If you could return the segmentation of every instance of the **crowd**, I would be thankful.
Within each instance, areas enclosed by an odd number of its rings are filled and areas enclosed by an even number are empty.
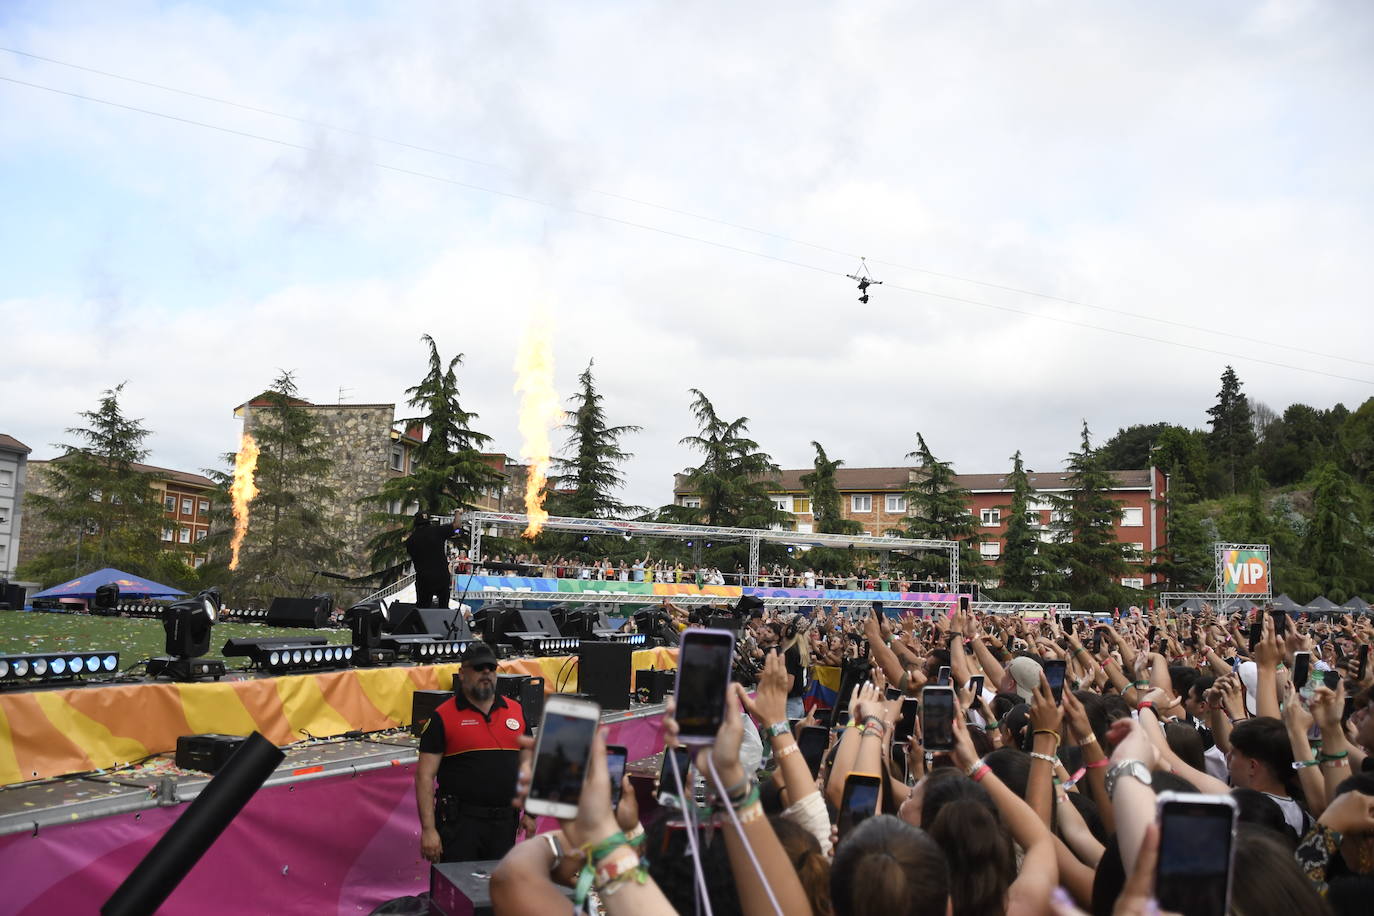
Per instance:
[[[450,559],[450,571],[454,576],[479,575],[512,575],[541,578],[707,585],[751,585],[745,567],[737,564],[733,572],[726,572],[717,567],[692,565],[664,559],[655,560],[650,556],[621,560],[605,557],[590,562],[562,556],[546,558],[522,554],[484,555],[475,563],[463,554]],[[795,568],[782,564],[760,566],[758,586],[768,588],[825,589],[857,591],[948,592],[948,582],[905,578],[897,574],[862,568],[846,575],[805,567]]]
[[[757,616],[741,634],[742,648],[760,664],[756,690],[732,685],[725,719],[712,746],[696,752],[691,771],[706,783],[705,807],[695,813],[665,807],[642,825],[628,778],[618,807],[612,808],[603,741],[597,738],[576,813],[555,832],[518,842],[492,875],[492,898],[497,914],[567,913],[570,905],[559,885],[579,886],[610,914],[932,914],[1139,914],[1159,912],[1157,871],[1178,865],[1199,890],[1187,912],[1220,912],[1220,898],[1205,903],[1207,875],[1187,872],[1227,840],[1199,830],[1179,849],[1161,841],[1156,796],[1229,799],[1236,809],[1229,913],[1368,914],[1374,892],[1374,675],[1366,659],[1374,629],[1365,618],[1296,619],[1279,614],[1174,616],[1133,610],[1112,624],[990,617],[967,612],[935,617]],[[796,721],[809,666],[846,662],[866,677],[846,700],[815,769],[797,746],[803,729],[829,723],[817,709]],[[949,750],[928,751],[922,724],[943,680],[956,696]],[[840,820],[847,785],[871,778],[880,788],[873,817]],[[906,697],[922,706],[909,739],[894,739]],[[669,745],[678,733],[671,707],[664,721]],[[1045,675],[1063,668],[1062,694]],[[525,766],[516,796],[529,784]]]

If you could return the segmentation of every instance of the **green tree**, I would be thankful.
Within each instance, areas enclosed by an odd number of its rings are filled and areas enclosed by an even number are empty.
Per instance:
[[[260,450],[255,477],[258,494],[250,506],[250,524],[241,547],[239,567],[230,574],[230,590],[236,600],[266,601],[275,596],[297,593],[314,570],[331,568],[341,561],[342,541],[332,533],[326,506],[333,493],[327,479],[333,463],[332,447],[323,434],[318,418],[302,406],[292,373],[283,371],[259,399],[267,402],[265,406],[253,406],[245,419],[245,431],[254,437]]]
[[[633,456],[619,446],[625,436],[642,431],[641,427],[630,425],[608,427],[603,404],[604,397],[596,390],[591,362],[579,376],[579,390],[569,399],[572,405],[565,426],[569,436],[564,449],[569,457],[554,459],[556,491],[550,498],[551,507],[557,510],[554,514],[582,518],[623,518],[643,513],[643,507],[628,505],[619,500],[616,493],[625,483],[619,466]]]
[[[1209,460],[1206,434],[1200,430],[1189,429],[1179,426],[1167,426],[1156,438],[1150,464],[1159,468],[1170,468],[1176,477],[1172,479],[1185,484],[1200,498],[1207,485]]]
[[[418,511],[436,515],[451,515],[457,508],[472,508],[479,496],[501,482],[501,475],[482,458],[481,449],[491,438],[470,428],[477,414],[466,411],[460,405],[456,371],[462,360],[462,353],[444,362],[432,337],[426,334],[421,339],[428,348],[428,372],[416,385],[406,390],[408,405],[422,413],[400,421],[404,429],[421,429],[424,437],[412,452],[412,473],[389,479],[376,494],[364,501],[378,508],[369,519],[384,528],[368,542],[374,570],[389,567],[405,560],[403,541],[413,526],[413,514]]]
[[[1173,426],[1169,423],[1159,422],[1154,424],[1136,425],[1121,429],[1099,449],[1105,467],[1112,470],[1125,470],[1149,468],[1152,464],[1151,451],[1161,434]]]
[[[830,459],[819,442],[811,441],[814,451],[813,470],[800,476],[800,482],[809,495],[812,513],[817,533],[857,534],[862,532],[862,527],[858,522],[843,518],[841,496],[836,483],[836,471],[844,462],[838,459]]]
[[[1000,573],[999,600],[1027,601],[1036,598],[1041,578],[1050,568],[1040,551],[1041,541],[1038,524],[1038,511],[1036,524],[1031,523],[1033,499],[1036,493],[1025,470],[1019,449],[1012,458],[1013,467],[1007,481],[1011,494],[1010,504],[1002,507],[1007,513],[1007,524],[999,567]]]
[[[701,499],[701,509],[689,514],[706,524],[731,527],[766,528],[784,520],[784,515],[771,500],[770,491],[776,489],[779,469],[768,454],[761,451],[758,443],[748,437],[748,417],[740,417],[728,422],[721,417],[705,394],[697,389],[689,389],[694,398],[691,409],[699,425],[698,434],[682,438],[680,443],[701,454],[703,463],[686,471],[684,477],[685,485]]]
[[[1356,480],[1366,485],[1374,484],[1374,398],[1369,398],[1356,410],[1348,415],[1341,425],[1339,438],[1345,465]]]
[[[1151,565],[1145,571],[1164,577],[1167,588],[1174,591],[1204,591],[1209,589],[1215,576],[1214,543],[1217,539],[1216,526],[1209,522],[1197,500],[1197,495],[1181,471],[1176,467],[1170,475],[1169,487],[1165,498],[1167,543],[1154,552]]]
[[[1080,450],[1070,453],[1068,463],[1069,488],[1064,495],[1051,496],[1050,501],[1059,518],[1053,555],[1060,586],[1076,609],[1101,610],[1118,604],[1123,593],[1118,580],[1129,571],[1124,547],[1116,538],[1115,527],[1121,516],[1120,503],[1111,497],[1114,479],[1091,444],[1089,427],[1083,422]]]
[[[160,568],[161,535],[167,524],[153,486],[161,477],[136,466],[149,456],[144,444],[150,433],[139,419],[126,417],[120,404],[124,383],[103,392],[95,410],[84,411],[79,414],[89,425],[66,430],[79,444],[58,445],[64,453],[47,465],[48,492],[28,494],[28,506],[53,534],[43,551],[20,572],[45,582],[68,578],[92,569],[114,567],[142,576]]]
[[[1227,365],[1221,378],[1222,385],[1216,404],[1207,410],[1211,431],[1208,441],[1215,471],[1214,484],[1218,495],[1232,495],[1244,480],[1254,458],[1256,439],[1249,402],[1241,388],[1242,384],[1232,367]]]
[[[955,540],[960,541],[960,559],[961,579],[987,578],[986,564],[978,551],[982,537],[968,508],[970,494],[957,484],[951,462],[937,460],[921,434],[917,432],[917,449],[905,456],[919,461],[919,471],[913,478],[906,491],[909,516],[900,532],[909,537],[919,539]],[[930,554],[917,558],[915,566],[919,575],[929,578],[940,579],[948,577],[948,564],[943,554]]]
[[[1342,603],[1369,585],[1370,544],[1354,480],[1333,463],[1327,462],[1317,469],[1313,494],[1313,517],[1303,542],[1304,558],[1315,574],[1317,589],[1335,602]]]

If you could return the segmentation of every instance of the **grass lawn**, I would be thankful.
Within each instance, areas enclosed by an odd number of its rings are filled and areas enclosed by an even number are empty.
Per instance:
[[[101,650],[119,652],[121,669],[141,660],[165,653],[165,635],[161,621],[156,619],[95,617],[86,615],[11,611],[0,611],[0,654]],[[350,644],[350,632],[346,629],[309,629],[272,627],[250,623],[219,623],[213,627],[209,657],[219,658],[224,644],[230,637],[325,637],[330,644]],[[231,669],[245,665],[248,660],[242,657],[227,660]]]

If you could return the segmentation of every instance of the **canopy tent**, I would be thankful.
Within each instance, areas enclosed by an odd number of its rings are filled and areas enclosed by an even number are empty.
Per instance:
[[[109,584],[118,586],[121,597],[138,598],[167,598],[185,596],[187,592],[111,568],[105,568],[58,585],[31,596],[31,600],[40,599],[92,599],[99,587]]]
[[[1282,594],[1271,601],[1270,603],[1273,608],[1290,613],[1299,613],[1304,610],[1303,606],[1298,604],[1286,594]]]
[[[1197,614],[1203,612],[1205,603],[1202,599],[1194,597],[1188,599],[1180,606],[1180,610],[1188,613]]]
[[[1370,605],[1358,597],[1353,597],[1341,606],[1342,608],[1357,613],[1364,613],[1369,611]]]
[[[1233,598],[1224,602],[1221,608],[1223,613],[1231,614],[1239,612],[1248,613],[1253,609],[1258,606],[1254,601],[1246,598]]]
[[[1318,596],[1310,602],[1306,607],[1307,611],[1322,612],[1327,612],[1339,610],[1339,606],[1324,596]]]

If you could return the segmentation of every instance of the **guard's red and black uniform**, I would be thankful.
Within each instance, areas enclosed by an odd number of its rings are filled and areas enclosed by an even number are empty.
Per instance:
[[[511,805],[519,766],[519,738],[529,731],[519,702],[496,694],[489,714],[484,714],[459,693],[439,706],[423,728],[419,747],[420,753],[436,753],[444,755],[438,770],[435,809],[436,827],[443,845],[442,862],[500,859],[514,846],[519,814]]]

